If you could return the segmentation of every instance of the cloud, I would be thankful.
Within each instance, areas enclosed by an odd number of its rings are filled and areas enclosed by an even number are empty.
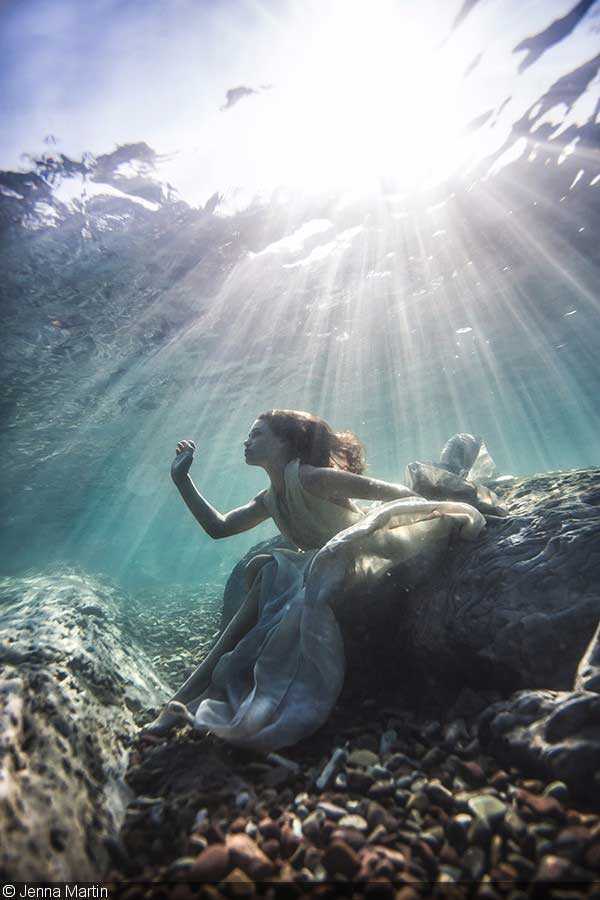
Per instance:
[[[237,103],[246,97],[272,88],[272,85],[268,84],[266,85],[260,85],[259,89],[248,87],[243,85],[227,90],[226,97],[226,103],[220,107],[221,112],[232,108]]]

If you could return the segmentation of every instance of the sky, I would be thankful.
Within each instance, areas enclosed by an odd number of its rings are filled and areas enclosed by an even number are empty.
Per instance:
[[[0,169],[24,169],[23,154],[48,150],[43,137],[54,134],[58,151],[77,158],[86,150],[98,156],[126,142],[145,141],[164,156],[161,172],[191,204],[203,203],[216,191],[251,193],[287,184],[320,188],[339,182],[356,184],[389,175],[407,181],[443,178],[458,165],[499,147],[511,124],[558,77],[597,53],[600,3],[595,3],[573,33],[520,75],[517,68],[524,55],[512,52],[515,44],[572,10],[576,0],[479,0],[458,28],[450,34],[463,0],[335,0],[143,0],[0,0]],[[465,126],[477,116],[499,108],[509,95],[511,99],[491,128],[465,134]],[[241,86],[251,89],[238,100],[232,90]]]

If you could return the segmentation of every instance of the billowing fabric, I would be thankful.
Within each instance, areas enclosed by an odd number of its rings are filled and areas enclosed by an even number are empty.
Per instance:
[[[405,472],[405,483],[421,496],[430,500],[443,499],[467,503],[486,515],[504,516],[507,512],[494,492],[481,482],[494,477],[496,470],[495,465],[483,440],[468,433],[459,433],[449,439],[442,450],[439,462],[413,462],[408,465]]]
[[[343,601],[343,592],[351,586],[372,585],[393,567],[407,587],[423,580],[443,556],[452,532],[473,539],[486,524],[482,514],[467,504],[436,502],[413,498],[384,503],[367,512],[345,508],[304,491],[299,478],[299,460],[294,460],[285,468],[283,497],[268,489],[265,502],[282,534],[298,547],[298,551],[279,549],[269,552],[270,560],[257,573],[255,584],[260,592],[257,624],[216,664],[211,683],[194,714],[197,729],[211,732],[236,745],[263,752],[285,748],[312,734],[326,721],[341,691],[346,670],[342,634],[331,607],[332,600]],[[436,510],[444,516],[429,518]]]

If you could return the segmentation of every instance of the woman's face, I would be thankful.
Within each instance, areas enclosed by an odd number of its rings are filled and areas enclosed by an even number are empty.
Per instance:
[[[257,419],[251,427],[248,437],[244,443],[244,450],[245,460],[248,465],[264,466],[274,462],[281,461],[286,455],[288,448],[286,442],[275,435],[265,419]]]

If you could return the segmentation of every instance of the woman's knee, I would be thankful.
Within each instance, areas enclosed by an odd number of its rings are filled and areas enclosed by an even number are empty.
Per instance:
[[[273,562],[273,558],[271,556],[264,554],[259,554],[251,559],[245,568],[244,573],[245,582],[247,591],[250,592],[257,581],[259,575],[261,575],[263,569],[268,563]]]

